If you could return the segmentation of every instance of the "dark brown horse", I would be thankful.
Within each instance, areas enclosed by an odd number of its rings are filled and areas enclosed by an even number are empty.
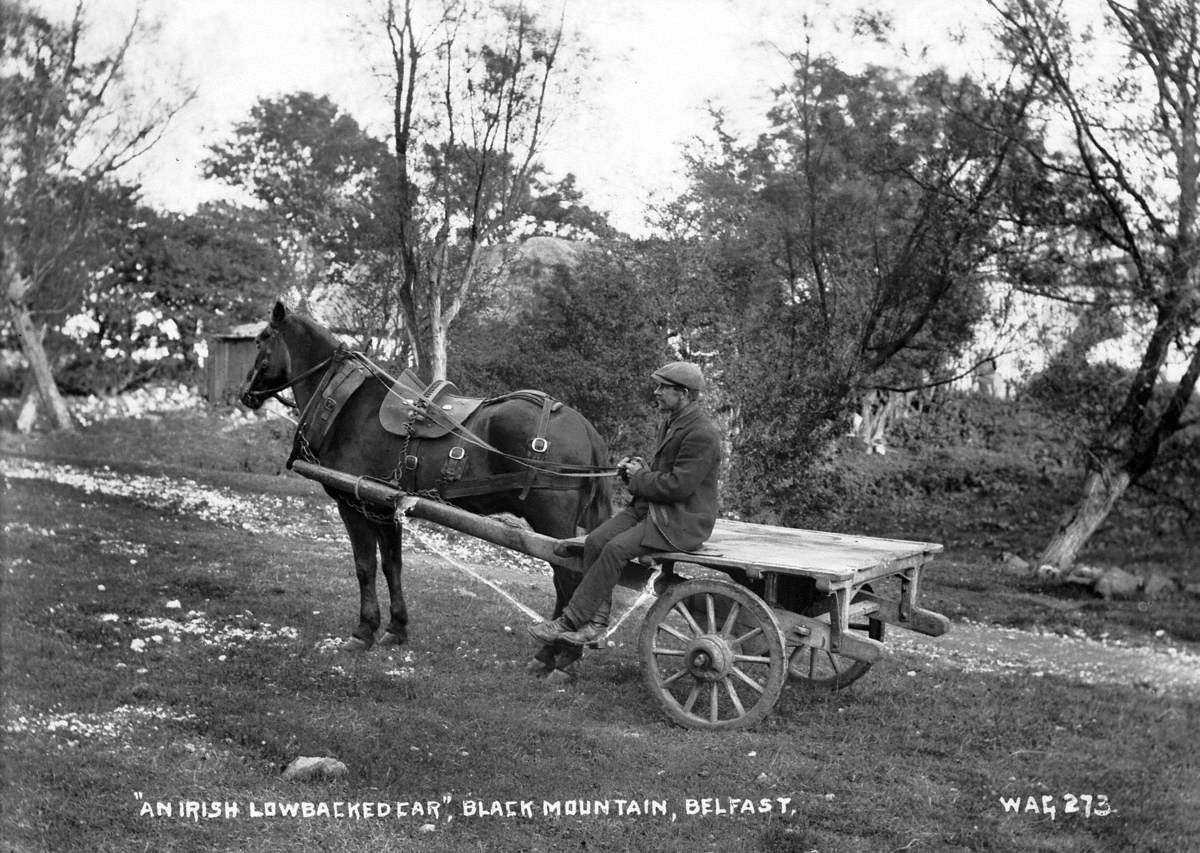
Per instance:
[[[384,429],[379,412],[388,396],[411,395],[411,385],[392,390],[388,377],[363,362],[366,375],[344,401],[313,447],[301,440],[295,452],[341,473],[397,481],[409,492],[445,491],[453,504],[479,514],[511,513],[526,520],[535,531],[556,538],[569,538],[598,525],[612,513],[605,478],[577,474],[600,471],[607,462],[607,445],[583,415],[561,404],[539,406],[536,394],[515,394],[482,403],[463,423],[473,442],[451,432],[443,437],[410,439]],[[256,360],[241,390],[242,403],[253,410],[283,388],[292,387],[304,427],[324,405],[309,406],[317,393],[321,405],[331,395],[329,370],[348,355],[330,331],[276,303],[267,327],[258,335]],[[375,586],[377,566],[381,565],[390,596],[389,622],[380,644],[401,644],[407,639],[408,615],[402,591],[401,529],[388,515],[350,499],[346,494],[326,489],[335,499],[352,544],[360,595],[360,617],[349,645],[366,649],[374,644],[381,621]],[[579,579],[569,571],[554,566],[557,616]],[[576,472],[574,477],[536,472],[520,461],[535,456],[539,470]],[[537,658],[549,665],[550,649],[544,649]],[[453,475],[446,474],[451,461],[455,465]]]

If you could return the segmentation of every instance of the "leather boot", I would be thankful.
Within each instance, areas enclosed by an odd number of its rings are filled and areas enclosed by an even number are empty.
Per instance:
[[[607,633],[608,625],[601,622],[591,621],[581,629],[565,632],[559,635],[560,641],[576,646],[584,646],[596,642]]]
[[[553,620],[541,622],[529,626],[528,631],[532,637],[545,644],[553,643],[561,638],[563,634],[572,631],[574,627],[563,615]]]

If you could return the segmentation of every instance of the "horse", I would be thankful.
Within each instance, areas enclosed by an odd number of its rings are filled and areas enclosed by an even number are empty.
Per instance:
[[[592,530],[611,515],[609,479],[599,475],[608,463],[608,446],[589,421],[573,409],[536,392],[520,392],[481,402],[460,426],[440,437],[415,438],[386,429],[380,413],[391,396],[413,405],[415,377],[407,371],[396,381],[360,357],[357,365],[367,373],[338,403],[331,420],[316,432],[304,430],[338,394],[330,389],[333,366],[351,355],[328,329],[276,302],[268,322],[256,339],[257,355],[238,394],[243,404],[253,410],[289,387],[302,414],[289,467],[297,455],[344,473],[397,483],[406,492],[427,494],[442,491],[458,495],[444,498],[462,509],[481,514],[509,513],[525,520],[535,532],[560,539]],[[389,621],[379,645],[401,645],[408,639],[409,617],[401,585],[401,527],[391,518],[328,486],[349,536],[360,593],[359,622],[345,646],[363,651],[374,646],[381,619],[375,584],[380,565],[390,594]],[[552,565],[556,598],[554,616],[560,615],[580,577],[568,569]],[[557,655],[571,656],[571,650],[543,646],[529,666],[550,673]],[[556,471],[578,472],[584,476],[555,476]],[[458,476],[447,475],[452,461]]]

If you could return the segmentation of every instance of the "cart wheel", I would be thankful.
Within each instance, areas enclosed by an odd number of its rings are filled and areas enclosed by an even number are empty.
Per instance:
[[[819,689],[838,690],[847,686],[866,674],[873,664],[802,644],[790,656],[788,667],[789,676],[810,686]],[[882,641],[886,623],[873,618],[866,617],[851,621],[848,627],[850,631],[857,632],[877,641]]]
[[[645,685],[672,721],[684,727],[703,729],[733,729],[753,725],[765,717],[775,705],[786,680],[786,659],[781,628],[772,610],[750,590],[720,579],[697,579],[684,582],[667,590],[649,609],[640,631],[639,646]]]

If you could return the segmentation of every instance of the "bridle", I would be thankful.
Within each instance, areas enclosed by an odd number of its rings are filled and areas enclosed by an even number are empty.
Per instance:
[[[333,359],[331,355],[304,372],[289,381],[270,389],[254,390],[248,390],[242,394],[243,399],[248,397],[257,399],[261,402],[273,397],[286,406],[294,409],[299,407],[293,402],[279,396],[280,392],[288,389],[307,378],[327,368]],[[256,370],[254,375],[248,384],[252,384],[260,372]]]

